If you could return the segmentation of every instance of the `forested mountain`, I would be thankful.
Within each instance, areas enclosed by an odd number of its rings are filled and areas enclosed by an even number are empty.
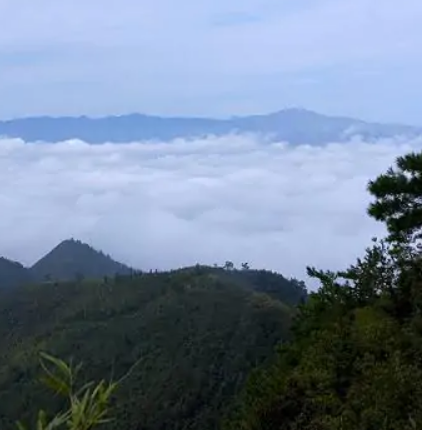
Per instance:
[[[31,281],[31,276],[28,270],[21,264],[17,262],[9,260],[3,257],[0,257],[0,289],[3,288],[13,287],[24,284]]]
[[[30,268],[30,272],[33,279],[37,281],[50,280],[71,280],[78,277],[93,278],[97,278],[105,276],[112,276],[116,274],[129,274],[133,270],[123,264],[115,261],[109,256],[78,240],[70,239],[62,242],[37,262]]]
[[[0,427],[5,430],[14,428],[14,420],[21,418],[29,423],[40,406],[52,411],[60,405],[60,398],[49,396],[37,381],[37,351],[48,351],[63,358],[84,363],[85,374],[92,378],[106,378],[110,375],[121,376],[138,360],[141,360],[119,390],[114,401],[116,420],[108,426],[114,429],[217,429],[221,418],[252,368],[270,357],[276,344],[289,339],[289,328],[294,308],[265,294],[254,291],[262,289],[258,278],[251,277],[247,271],[226,270],[198,266],[170,272],[137,274],[92,280],[24,286],[0,294]],[[279,275],[279,285],[287,302],[293,303],[306,293],[301,282],[287,280]]]
[[[177,138],[196,138],[211,135],[219,136],[231,133],[256,133],[268,136],[269,140],[278,141],[287,141],[293,144],[318,144],[347,141],[352,135],[359,135],[367,141],[372,139],[394,137],[400,135],[409,137],[422,135],[422,127],[416,127],[403,125],[371,123],[352,118],[328,116],[303,109],[286,109],[277,112],[261,115],[255,115],[225,119],[169,117],[163,117],[140,114],[133,114],[100,118],[78,117],[39,117],[15,119],[6,121],[0,121],[0,136],[20,138],[28,142],[40,141],[55,142],[72,139],[79,139],[90,143],[123,142],[150,140],[169,140]]]

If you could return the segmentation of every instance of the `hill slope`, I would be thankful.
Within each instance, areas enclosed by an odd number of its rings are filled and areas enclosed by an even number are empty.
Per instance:
[[[220,267],[215,267],[211,268],[207,267],[206,270],[217,276],[223,281],[229,283],[260,293],[264,293],[275,299],[280,301],[288,305],[295,306],[305,300],[307,296],[306,286],[303,281],[299,281],[295,279],[288,279],[279,273],[266,270],[246,269],[248,270],[226,270]],[[192,270],[188,268],[182,270]]]
[[[0,136],[19,138],[29,142],[40,141],[54,142],[72,139],[79,139],[91,143],[118,142],[126,142],[146,140],[171,140],[179,137],[190,138],[212,135],[221,136],[232,132],[268,134],[272,140],[284,140],[294,144],[317,144],[346,141],[352,135],[360,134],[365,140],[402,135],[410,137],[422,134],[422,128],[402,125],[371,123],[351,118],[327,116],[303,109],[286,109],[266,115],[257,115],[224,119],[200,118],[164,117],[136,114],[98,118],[78,117],[37,117],[0,121]]]
[[[136,360],[143,358],[117,395],[115,429],[213,429],[218,427],[222,413],[240,388],[250,369],[270,356],[276,344],[289,336],[289,328],[293,309],[268,296],[228,281],[210,268],[199,267],[157,274],[140,274],[108,280],[104,283],[99,281],[74,282],[17,288],[12,293],[0,295],[0,427],[5,430],[14,428],[13,421],[19,417],[26,419],[33,418],[36,408],[46,406],[50,411],[58,400],[50,398],[35,381],[36,350],[47,350],[65,359],[72,357],[78,362],[83,360],[88,377],[95,379],[107,377],[112,370],[117,377],[125,373]],[[292,283],[284,285],[294,294],[299,285]]]
[[[27,283],[31,282],[32,278],[30,272],[21,264],[17,262],[6,259],[7,258],[0,257],[0,288],[8,288]]]
[[[100,278],[104,276],[114,276],[116,273],[121,274],[129,274],[133,270],[122,264],[115,261],[110,257],[86,244],[74,239],[70,239],[62,242],[37,262],[30,268],[30,273],[35,280],[42,281],[49,279],[54,280],[71,280],[77,277],[94,278]]]

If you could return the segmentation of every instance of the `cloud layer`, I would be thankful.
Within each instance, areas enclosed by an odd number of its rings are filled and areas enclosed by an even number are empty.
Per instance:
[[[143,269],[156,268],[162,269],[197,263],[249,262],[252,267],[263,267],[277,270],[288,276],[304,277],[306,265],[335,269],[344,268],[363,252],[372,236],[383,234],[383,227],[367,217],[365,213],[369,198],[366,189],[367,181],[387,169],[399,155],[414,149],[422,149],[422,138],[409,142],[395,140],[383,141],[373,144],[357,141],[346,144],[329,144],[323,147],[293,146],[284,143],[264,144],[255,136],[228,136],[194,141],[179,140],[160,144],[140,143],[93,145],[75,141],[52,144],[27,144],[18,140],[0,140],[0,236],[0,254],[30,264],[63,239],[74,237],[86,241],[110,254],[117,259]]]

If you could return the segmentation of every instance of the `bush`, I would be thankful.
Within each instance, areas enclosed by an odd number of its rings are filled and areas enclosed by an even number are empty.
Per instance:
[[[49,418],[45,410],[40,410],[37,417],[36,426],[36,430],[51,430],[65,427],[70,430],[89,430],[94,428],[99,425],[110,421],[109,413],[109,409],[111,397],[121,381],[115,382],[102,380],[97,383],[93,381],[89,382],[78,388],[76,386],[76,381],[81,365],[75,367],[61,360],[46,353],[41,353],[41,364],[44,374],[41,379],[43,383],[51,389],[57,394],[65,397],[67,401],[67,409]],[[19,430],[29,430],[20,420],[17,424]]]

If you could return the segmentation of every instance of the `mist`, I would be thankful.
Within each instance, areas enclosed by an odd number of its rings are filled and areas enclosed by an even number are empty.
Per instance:
[[[62,240],[72,237],[85,241],[116,259],[139,269],[169,269],[197,263],[221,264],[230,259],[237,265],[247,261],[252,268],[266,268],[303,279],[307,265],[333,270],[345,268],[369,246],[371,237],[384,235],[384,226],[367,217],[366,210],[370,197],[366,189],[367,183],[394,163],[396,157],[410,151],[422,149],[422,137],[411,141],[398,138],[369,143],[356,139],[347,144],[333,143],[322,146],[294,146],[284,142],[270,144],[258,136],[229,136],[190,141],[180,140],[159,143],[135,142],[124,144],[91,145],[80,141],[29,144],[20,140],[0,139],[0,255],[30,265]]]

